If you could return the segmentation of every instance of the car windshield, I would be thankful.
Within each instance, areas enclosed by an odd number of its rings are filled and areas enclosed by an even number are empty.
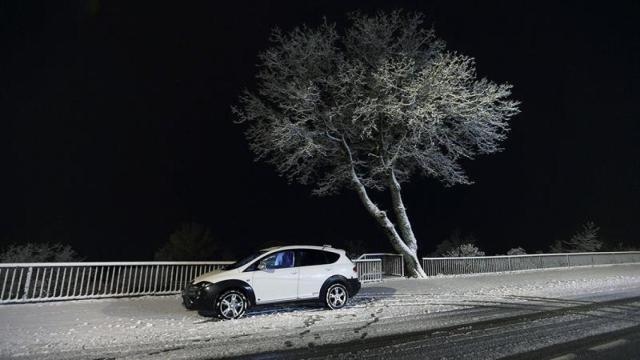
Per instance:
[[[245,257],[238,261],[226,267],[227,270],[235,269],[245,265],[249,263],[267,252],[266,250],[261,250]]]

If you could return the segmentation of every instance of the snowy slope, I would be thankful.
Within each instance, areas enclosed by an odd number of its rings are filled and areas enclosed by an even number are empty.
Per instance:
[[[90,300],[34,304],[0,305],[0,358],[92,358],[114,356],[165,358],[170,353],[172,358],[200,356],[219,357],[253,352],[319,345],[419,329],[447,326],[453,310],[463,310],[470,320],[479,307],[502,307],[526,311],[555,308],[575,304],[571,299],[584,299],[627,291],[631,294],[640,294],[640,265],[615,265],[596,267],[463,276],[437,277],[424,280],[406,279],[389,279],[381,283],[367,285],[348,307],[337,311],[327,311],[315,305],[275,306],[252,309],[244,319],[229,321],[221,321],[184,310],[177,296]]]

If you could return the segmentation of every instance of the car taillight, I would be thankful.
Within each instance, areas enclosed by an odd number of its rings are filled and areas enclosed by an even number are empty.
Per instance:
[[[357,266],[354,265],[353,270],[353,272],[357,273]]]

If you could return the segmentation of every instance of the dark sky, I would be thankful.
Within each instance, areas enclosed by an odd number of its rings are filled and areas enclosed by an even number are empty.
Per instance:
[[[1,156],[0,242],[50,241],[70,243],[89,260],[147,260],[180,222],[195,221],[209,226],[222,245],[237,252],[269,242],[341,244],[346,239],[369,241],[371,250],[387,250],[386,240],[352,192],[322,199],[309,196],[310,188],[288,184],[267,165],[253,162],[240,126],[233,124],[230,109],[242,88],[253,88],[257,53],[267,47],[268,32],[276,25],[286,30],[300,24],[317,25],[323,15],[343,25],[346,13],[358,9],[367,12],[399,8],[422,11],[451,49],[477,58],[479,74],[495,81],[514,84],[514,97],[523,103],[503,152],[465,164],[476,185],[447,188],[432,180],[420,179],[404,186],[404,197],[424,255],[456,228],[475,235],[488,253],[502,252],[519,245],[530,251],[546,248],[553,240],[568,238],[586,220],[597,222],[606,241],[640,245],[640,30],[640,2],[593,2],[383,1],[211,1],[154,2],[96,1],[7,1],[0,5],[1,62],[0,67],[0,132]]]

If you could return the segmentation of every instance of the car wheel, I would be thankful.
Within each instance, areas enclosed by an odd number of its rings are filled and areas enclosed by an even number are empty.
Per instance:
[[[327,290],[325,297],[325,305],[330,309],[339,309],[345,306],[348,300],[348,294],[347,289],[342,283],[337,283],[330,286]]]
[[[216,302],[216,308],[218,316],[224,319],[236,319],[242,317],[247,309],[248,303],[246,296],[241,292],[237,290],[228,290],[219,296]]]

